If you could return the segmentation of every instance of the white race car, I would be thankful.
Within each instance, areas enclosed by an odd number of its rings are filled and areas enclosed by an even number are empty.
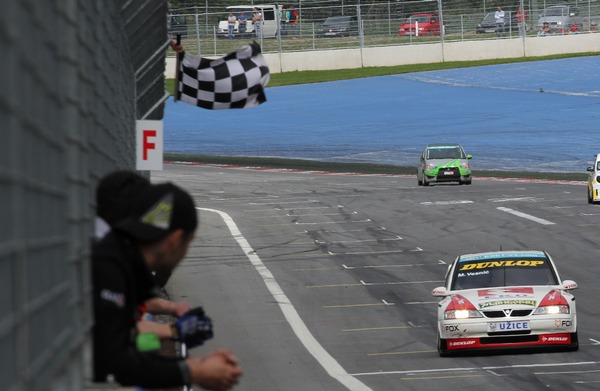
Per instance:
[[[492,350],[510,348],[547,347],[578,350],[578,342],[575,297],[567,291],[577,288],[575,281],[561,279],[550,256],[543,251],[499,251],[464,255],[460,256],[449,266],[444,285],[433,290],[432,295],[442,298],[438,305],[438,351],[441,357],[469,350]]]

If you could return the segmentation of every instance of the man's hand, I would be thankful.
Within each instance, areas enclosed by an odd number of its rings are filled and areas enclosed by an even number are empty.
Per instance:
[[[191,357],[186,360],[192,379],[192,383],[207,389],[217,391],[227,391],[237,384],[242,374],[242,371],[238,364],[237,359],[231,352],[224,350],[219,350],[203,357]]]
[[[187,345],[188,348],[192,348],[203,344],[205,340],[213,338],[212,322],[210,318],[206,316],[201,306],[188,312],[179,318],[172,326],[174,337]]]
[[[184,302],[174,302],[160,297],[156,297],[145,301],[145,307],[146,311],[153,314],[169,314],[174,316],[179,317],[190,311],[190,307],[188,303]]]
[[[177,53],[184,52],[184,49],[182,45],[177,43],[177,40],[173,39],[170,44],[171,48]]]

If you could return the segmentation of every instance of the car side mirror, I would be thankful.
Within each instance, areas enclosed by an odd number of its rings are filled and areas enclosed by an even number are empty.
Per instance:
[[[448,291],[447,291],[446,287],[442,286],[435,288],[432,291],[432,295],[436,297],[444,297],[448,295]]]
[[[595,169],[591,166],[587,167],[587,169],[588,172],[593,172],[594,170]]]
[[[571,280],[563,280],[562,284],[562,288],[566,290],[568,290],[577,289],[578,287],[577,283],[575,281]]]
[[[472,155],[470,154],[468,154],[467,157],[468,159],[472,159]]]

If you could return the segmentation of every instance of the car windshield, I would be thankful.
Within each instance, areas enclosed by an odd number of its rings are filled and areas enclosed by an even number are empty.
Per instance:
[[[522,256],[518,254],[514,254],[514,256],[466,258],[461,258],[455,268],[453,277],[451,290],[474,289],[494,287],[519,286],[544,285],[558,285],[557,277],[547,258],[543,255],[535,256],[530,255]]]
[[[544,11],[544,16],[569,16],[569,12],[568,8],[564,7],[558,7],[554,8],[549,8]],[[571,10],[572,14],[576,14],[575,10]]]
[[[346,25],[350,22],[351,18],[352,17],[344,16],[338,16],[336,17],[329,17],[324,23],[324,25],[328,26],[335,25]]]
[[[495,19],[495,12],[491,12],[486,14],[482,22],[486,23],[490,23],[495,24],[496,20]],[[505,11],[505,20],[509,20],[511,17],[511,11]]]
[[[455,146],[437,146],[435,147],[429,147],[427,150],[427,159],[467,159],[461,147]]]
[[[424,23],[429,22],[429,16],[412,16],[408,18],[406,22],[409,23],[416,23],[414,22]]]

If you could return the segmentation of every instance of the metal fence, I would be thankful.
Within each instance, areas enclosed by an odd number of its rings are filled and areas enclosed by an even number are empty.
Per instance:
[[[0,218],[0,390],[82,390],[91,373],[90,334],[92,319],[89,251],[93,229],[95,188],[98,178],[114,168],[135,168],[135,120],[145,115],[149,118],[162,117],[161,97],[164,93],[164,57],[167,34],[167,0],[53,1],[9,0],[4,2],[0,18],[0,83],[2,90],[0,97],[0,203],[4,208]]]
[[[418,0],[414,1],[376,2],[354,5],[311,6],[309,1],[294,3],[300,17],[293,36],[285,19],[285,12],[292,5],[283,4],[284,12],[275,14],[276,23],[279,27],[276,33],[264,37],[251,34],[240,34],[236,25],[233,39],[228,39],[226,22],[230,9],[194,8],[171,10],[169,16],[169,30],[171,35],[181,33],[186,50],[208,56],[222,55],[239,47],[239,41],[255,39],[260,41],[264,53],[275,52],[302,51],[381,46],[423,44],[429,42],[498,39],[495,23],[489,29],[481,26],[487,14],[493,13],[502,2],[485,0],[472,0],[443,1]],[[579,25],[579,33],[596,32],[600,17],[600,2],[596,0],[572,1],[563,2],[559,0],[515,0],[503,6],[506,18],[501,38],[507,38],[538,35],[539,29],[538,22],[547,8],[560,4],[571,7],[570,11],[577,14],[575,20]],[[400,27],[407,22],[416,20],[415,14],[431,14],[438,18],[442,29],[425,30],[420,34],[411,33],[405,34],[400,32]],[[330,26],[328,18],[341,16],[352,18],[347,32],[337,33]],[[566,28],[555,28],[552,34],[567,34],[572,33]],[[234,9],[234,14],[239,17],[239,12]],[[246,2],[235,3],[230,4],[250,4]]]

